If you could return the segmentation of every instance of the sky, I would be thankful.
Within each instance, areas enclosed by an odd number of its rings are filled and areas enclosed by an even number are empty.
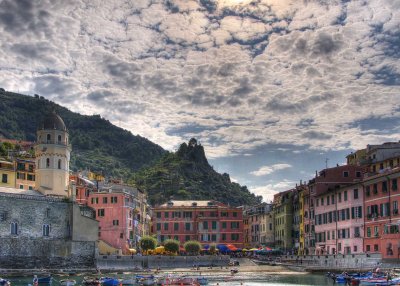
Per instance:
[[[172,152],[193,136],[203,145],[210,163],[217,171],[229,173],[232,180],[244,185],[268,202],[276,192],[293,188],[296,184],[312,179],[315,171],[345,163],[345,156],[368,145],[400,140],[400,0],[225,0],[127,0],[123,1],[61,0],[0,0],[0,88],[31,95],[38,94],[81,114],[99,114],[116,125],[147,138]]]

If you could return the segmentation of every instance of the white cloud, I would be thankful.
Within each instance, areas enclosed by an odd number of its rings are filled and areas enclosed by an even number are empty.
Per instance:
[[[282,180],[284,181],[277,182],[273,182],[263,186],[253,186],[249,187],[249,190],[255,194],[263,197],[264,202],[269,202],[273,201],[273,199],[274,195],[280,192],[285,191],[294,187],[296,182],[288,180]]]
[[[268,175],[276,171],[285,169],[293,167],[289,164],[273,164],[275,165],[267,166],[263,166],[258,169],[258,170],[250,172],[250,174],[257,176],[261,176]]]

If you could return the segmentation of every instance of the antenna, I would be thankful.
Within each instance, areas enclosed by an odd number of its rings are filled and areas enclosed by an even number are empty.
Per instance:
[[[327,157],[325,160],[326,166],[326,170],[328,167],[328,163],[329,159]]]

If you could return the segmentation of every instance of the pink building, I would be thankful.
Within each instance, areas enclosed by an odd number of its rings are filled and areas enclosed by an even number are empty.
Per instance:
[[[362,224],[362,194],[361,188],[358,184],[362,179],[362,168],[357,166],[346,165],[325,169],[319,172],[318,176],[309,182],[310,201],[308,206],[314,206],[309,211],[308,217],[314,217],[314,220],[309,220],[308,226],[310,233],[309,253],[322,254],[362,252],[362,241],[360,237],[361,233],[360,228]],[[360,217],[355,217],[356,212]],[[315,243],[315,249],[311,246]],[[346,242],[351,239],[352,243]]]
[[[346,254],[363,252],[363,226],[364,222],[363,215],[363,191],[361,182],[355,184],[339,188],[332,189],[325,193],[315,197],[316,205],[315,230],[316,234],[316,254],[334,254],[339,253]]]
[[[156,234],[159,241],[162,242],[167,239],[174,239],[179,240],[182,245],[187,241],[192,240],[196,240],[204,245],[213,243],[218,244],[231,244],[239,248],[243,248],[243,222],[242,209],[228,206],[215,201],[177,201],[173,200],[165,204],[153,208],[153,218],[152,233]]]
[[[120,249],[123,254],[129,254],[129,248],[136,248],[143,232],[142,228],[146,218],[141,214],[141,204],[144,203],[139,201],[139,190],[128,185],[116,184],[102,185],[97,192],[89,192],[87,199],[87,205],[96,210],[96,218],[99,222],[99,239],[106,242],[115,248]],[[86,199],[86,193],[82,190],[80,190],[81,199]]]

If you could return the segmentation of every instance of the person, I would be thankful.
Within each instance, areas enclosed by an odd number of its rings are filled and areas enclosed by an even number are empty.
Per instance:
[[[36,286],[38,286],[38,279],[37,275],[34,275],[33,281],[33,285]]]

